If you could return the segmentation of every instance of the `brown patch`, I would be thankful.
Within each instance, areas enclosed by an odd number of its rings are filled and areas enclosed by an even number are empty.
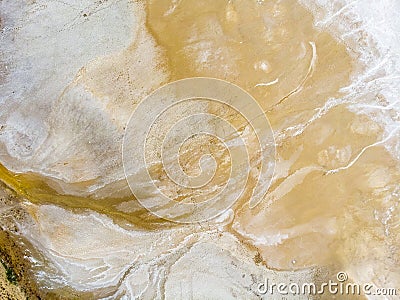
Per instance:
[[[264,262],[263,261],[261,254],[258,252],[257,252],[253,259],[256,264],[260,264]]]
[[[16,237],[7,232],[3,230],[0,230],[0,259],[6,269],[8,281],[20,287],[21,291],[25,294],[27,298],[32,299],[42,299],[39,294],[37,285],[33,279],[33,275],[30,269],[30,264],[24,257],[24,252],[19,245],[16,244]]]

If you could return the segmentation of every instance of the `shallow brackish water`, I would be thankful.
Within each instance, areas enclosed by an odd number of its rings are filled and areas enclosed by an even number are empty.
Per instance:
[[[18,209],[23,212],[15,215],[9,202],[2,203],[3,229],[16,231],[16,236],[25,241],[34,276],[40,290],[67,297],[81,293],[83,298],[132,298],[201,299],[257,298],[257,285],[267,278],[275,282],[320,282],[335,278],[337,271],[345,272],[354,283],[370,283],[379,288],[399,288],[400,224],[398,206],[400,191],[399,136],[399,43],[398,2],[386,0],[381,3],[333,1],[248,1],[183,0],[135,2],[131,1],[3,1],[1,5],[0,111],[0,179],[17,193]],[[159,219],[142,207],[129,191],[122,165],[121,149],[124,131],[132,111],[150,93],[166,83],[189,77],[211,77],[225,80],[240,86],[255,98],[270,121],[276,144],[276,167],[269,191],[259,205],[250,209],[248,200],[254,179],[234,206],[216,219],[197,224],[182,225]],[[192,140],[183,147],[179,162],[195,175],[200,157],[207,151],[214,154],[221,167],[207,193],[213,193],[229,176],[229,165],[216,141],[207,137]],[[172,197],[184,202],[190,190],[172,185],[158,162],[150,170],[155,181]],[[204,108],[238,125],[242,120],[229,111],[211,103]],[[187,111],[175,110],[155,130],[159,133]],[[249,157],[256,160],[253,142],[249,137]],[[186,110],[198,110],[202,103],[198,102]]]

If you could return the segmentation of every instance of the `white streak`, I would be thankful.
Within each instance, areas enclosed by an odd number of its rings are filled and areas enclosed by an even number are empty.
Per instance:
[[[279,78],[276,78],[276,79],[270,82],[264,83],[260,83],[255,85],[255,87],[259,87],[268,86],[275,84],[279,82]]]

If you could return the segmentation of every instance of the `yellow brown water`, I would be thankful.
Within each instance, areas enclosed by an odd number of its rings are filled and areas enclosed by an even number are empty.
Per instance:
[[[339,88],[350,84],[350,76],[357,61],[352,60],[344,46],[327,33],[314,29],[312,15],[295,1],[268,2],[244,1],[210,1],[180,1],[174,4],[167,1],[149,1],[147,26],[159,45],[165,49],[173,79],[198,76],[216,77],[235,83],[249,91],[259,102],[266,112],[276,133],[280,133],[283,128],[307,123],[315,113],[315,109],[322,108],[328,98],[340,98]],[[369,229],[379,232],[374,242],[378,248],[383,228],[374,217],[374,209],[386,210],[376,189],[380,186],[374,170],[389,175],[383,185],[393,184],[392,190],[398,180],[398,165],[382,147],[367,150],[353,166],[333,174],[326,175],[327,170],[345,167],[367,146],[376,142],[381,132],[368,118],[354,115],[343,105],[339,105],[306,128],[303,133],[295,137],[284,133],[278,142],[278,156],[287,161],[295,157],[286,174],[273,185],[270,191],[278,188],[287,189],[287,193],[275,199],[271,205],[250,211],[244,205],[236,217],[236,226],[248,233],[258,236],[286,234],[291,237],[280,244],[259,247],[268,266],[280,269],[300,268],[312,265],[336,263],[345,265],[359,249],[348,242],[354,234],[372,234]],[[286,176],[301,177],[297,183],[285,182]],[[302,174],[295,173],[307,167]],[[359,128],[368,127],[362,132]]]
[[[351,75],[361,68],[349,54],[344,44],[337,41],[327,32],[317,30],[313,25],[313,15],[293,0],[276,2],[262,1],[247,1],[197,0],[174,1],[152,0],[147,3],[146,26],[160,52],[156,56],[158,70],[167,74],[167,81],[200,76],[224,79],[245,89],[259,102],[269,119],[276,135],[277,147],[277,163],[276,177],[264,202],[254,209],[249,209],[245,198],[235,206],[235,216],[229,230],[258,251],[267,266],[274,269],[298,269],[314,266],[330,266],[356,273],[361,264],[371,264],[395,281],[393,269],[399,262],[399,226],[393,218],[383,222],[383,215],[394,206],[393,196],[400,180],[399,165],[381,144],[367,149],[382,137],[382,128],[367,117],[350,112],[344,103],[323,109],[329,99],[341,99],[340,88],[351,84]],[[96,199],[58,194],[37,175],[14,175],[2,167],[0,171],[1,179],[35,204],[52,203],[71,209],[90,209],[110,216],[122,223],[126,221],[150,230],[157,228],[156,223],[166,224],[153,217],[142,208],[133,213],[122,212],[116,208],[118,204],[129,201],[132,197]],[[135,70],[137,44],[133,43],[130,48],[113,56],[100,59],[76,76],[75,81],[83,85],[94,94],[109,97],[116,103],[131,95],[132,77]],[[117,77],[119,81],[115,85],[111,79]],[[188,165],[194,157],[186,157]]]

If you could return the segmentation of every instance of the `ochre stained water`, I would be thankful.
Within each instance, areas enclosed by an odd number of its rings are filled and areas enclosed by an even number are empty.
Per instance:
[[[303,133],[293,137],[294,130],[283,131],[289,127],[308,123],[318,109],[323,107],[329,98],[341,98],[340,88],[350,84],[350,78],[356,62],[349,56],[344,44],[337,42],[329,33],[314,29],[312,15],[295,1],[265,2],[249,1],[203,1],[189,0],[176,2],[155,0],[149,2],[147,25],[154,38],[165,51],[173,79],[198,76],[208,76],[227,80],[241,86],[253,95],[264,109],[277,135],[277,154],[281,161],[293,161],[287,170],[279,170],[283,166],[278,164],[278,179],[269,190],[275,197],[267,197],[271,205],[262,205],[251,211],[245,204],[236,214],[235,227],[251,236],[287,236],[284,241],[263,245],[254,240],[268,266],[280,269],[300,268],[315,265],[336,264],[344,266],[352,260],[357,251],[364,252],[354,240],[370,239],[373,247],[385,251],[379,244],[384,232],[383,226],[374,217],[374,210],[383,211],[387,208],[382,199],[392,192],[399,178],[397,162],[381,147],[370,148],[350,167],[331,174],[325,171],[348,166],[366,146],[376,142],[381,132],[379,127],[366,117],[353,115],[344,105],[338,105],[304,129]],[[394,259],[399,255],[393,252],[387,254]]]

